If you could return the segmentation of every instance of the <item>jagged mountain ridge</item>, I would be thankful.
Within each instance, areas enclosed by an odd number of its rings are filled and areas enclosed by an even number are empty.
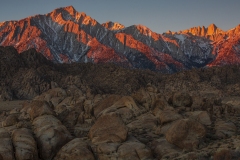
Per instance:
[[[155,33],[145,26],[137,25],[126,27],[118,23],[108,22],[101,24],[94,19],[84,13],[78,12],[71,6],[56,9],[49,13],[44,15],[36,15],[17,21],[8,21],[0,24],[0,46],[14,46],[20,53],[29,49],[34,48],[48,59],[59,63],[78,62],[109,63],[114,63],[125,67],[156,70],[169,73],[190,68],[228,64],[234,64],[240,62],[239,26],[231,30],[225,32],[218,28],[213,24],[207,28],[203,27],[196,27],[188,30],[177,32],[169,32],[162,34]]]

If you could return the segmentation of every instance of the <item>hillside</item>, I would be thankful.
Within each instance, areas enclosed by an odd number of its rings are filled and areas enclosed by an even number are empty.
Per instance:
[[[19,54],[13,47],[0,47],[0,63],[1,75],[0,80],[1,88],[1,92],[8,93],[11,98],[9,99],[31,99],[40,94],[56,86],[66,88],[70,83],[80,87],[84,86],[91,89],[93,93],[110,94],[116,94],[129,95],[141,87],[144,87],[148,84],[152,84],[161,87],[158,89],[170,92],[173,90],[165,87],[169,87],[174,88],[174,86],[179,87],[178,85],[188,85],[186,83],[196,86],[201,86],[201,83],[208,83],[212,81],[219,81],[215,87],[223,88],[227,85],[238,83],[239,75],[240,74],[238,65],[234,65],[219,67],[213,67],[202,69],[195,69],[187,71],[182,71],[178,73],[170,75],[160,73],[147,70],[130,69],[121,67],[117,65],[109,63],[105,64],[80,63],[62,64],[54,63],[48,60],[40,53],[33,49],[28,50]]]

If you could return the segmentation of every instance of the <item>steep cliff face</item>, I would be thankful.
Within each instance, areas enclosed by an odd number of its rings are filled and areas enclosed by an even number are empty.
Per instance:
[[[214,45],[214,49],[213,53],[217,54],[216,55],[216,58],[212,62],[207,65],[210,66],[215,66],[231,64],[239,64],[240,62],[240,35],[238,34],[237,34],[233,36],[227,36],[227,38],[223,38],[222,40],[218,41],[213,44]]]
[[[31,48],[35,48],[39,52],[43,54],[46,58],[56,62],[64,63],[79,62],[108,63],[114,63],[126,67],[147,69],[156,70],[169,73],[185,69],[198,67],[236,63],[239,63],[239,36],[240,26],[228,31],[223,31],[212,24],[208,27],[195,27],[187,30],[176,32],[169,32],[162,34],[155,33],[145,26],[137,25],[126,27],[118,23],[108,22],[101,24],[94,19],[84,13],[77,12],[71,5],[67,7],[59,8],[54,10],[50,13],[43,15],[36,15],[17,21],[9,21],[0,23],[0,46],[14,46],[20,53]]]

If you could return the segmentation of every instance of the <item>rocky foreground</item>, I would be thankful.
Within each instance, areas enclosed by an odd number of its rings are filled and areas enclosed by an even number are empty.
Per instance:
[[[72,64],[57,65],[47,61],[33,49],[19,55],[13,48],[5,47],[0,47],[1,74],[0,79],[0,95],[1,100],[29,99],[22,103],[22,107],[11,109],[0,110],[0,160],[25,159],[39,160],[96,159],[102,160],[109,159],[210,159],[218,160],[225,159],[239,159],[240,155],[240,66],[233,66],[215,67],[181,72],[170,75],[165,75],[149,71],[131,70],[118,67],[114,65]]]
[[[210,83],[206,83],[200,90],[188,90],[176,91],[172,94],[168,94],[153,85],[149,84],[145,87],[143,87],[129,95],[105,94],[93,94],[89,88],[78,88],[75,84],[70,84],[64,89],[56,86],[36,97],[33,100],[24,102],[21,109],[13,109],[9,111],[2,111],[0,117],[1,124],[0,131],[0,159],[7,160],[17,159],[48,160],[52,159],[56,160],[89,159],[165,159],[238,159],[240,155],[240,91],[239,84],[233,85],[228,93],[211,85]],[[231,93],[231,89],[237,90]]]

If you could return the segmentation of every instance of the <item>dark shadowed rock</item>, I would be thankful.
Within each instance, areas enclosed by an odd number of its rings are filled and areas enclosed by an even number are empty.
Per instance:
[[[12,134],[13,145],[15,150],[15,158],[18,160],[27,160],[25,159],[32,160],[37,160],[39,159],[38,154],[37,145],[32,133],[31,130],[24,128],[19,129],[15,130]]]
[[[158,117],[159,117],[161,124],[163,125],[170,122],[177,120],[182,118],[182,116],[174,111],[175,110],[172,110],[168,109],[170,110],[165,110],[160,113]]]
[[[33,130],[36,137],[37,142],[40,153],[40,158],[48,160],[48,159],[52,159],[61,147],[71,140],[72,137],[71,136],[69,132],[66,128],[66,127],[62,125],[60,121],[52,115],[44,115],[34,119],[33,123],[32,121],[33,126]]]
[[[31,107],[29,111],[29,113],[31,120],[33,120],[38,117],[44,115],[55,115],[55,114],[53,110],[50,106],[50,104],[45,101],[35,101],[37,100],[33,101],[29,104]]]
[[[102,160],[107,159],[111,159],[111,158],[113,159],[117,157],[117,151],[118,147],[122,144],[118,143],[100,143],[102,144],[98,144],[96,149],[98,156],[99,159]]]
[[[237,131],[237,128],[234,123],[230,122],[227,122],[220,120],[216,122],[215,123],[215,127],[216,133],[215,133],[218,138],[225,138],[235,135]]]
[[[179,152],[180,154],[180,149],[174,145],[170,143],[164,138],[163,138],[161,139],[160,139],[153,141],[151,145],[153,152],[156,157],[156,158],[160,159],[165,155],[171,153],[175,153],[173,152],[177,153]]]
[[[198,147],[198,146],[201,142],[201,140],[205,137],[206,133],[206,131],[203,125],[196,121],[189,119],[183,119],[176,121],[168,130],[165,135],[168,142],[177,146],[183,149],[191,150]]]
[[[54,105],[52,106],[57,106],[62,100],[66,98],[67,94],[65,90],[61,88],[54,88],[52,89],[51,89],[46,92],[45,92],[42,94],[34,98],[35,100],[44,101],[50,102]]]
[[[161,136],[161,134],[165,135],[168,130],[175,122],[176,121],[170,122],[160,126],[159,125],[156,131],[156,134],[160,134]]]
[[[203,111],[194,111],[196,112],[192,112],[191,111],[190,116],[189,118],[193,119],[199,122],[204,125],[211,125],[212,122],[210,117],[208,113],[209,112]]]
[[[152,107],[151,106],[152,112],[155,116],[159,116],[163,110],[170,110],[174,108],[170,107],[165,97],[161,95],[157,95],[156,99]]]
[[[132,118],[141,114],[141,112],[144,112],[144,108],[139,108],[135,102],[132,97],[128,96],[124,96],[117,101],[111,106],[107,108],[101,112],[100,112],[98,116],[104,115],[110,113],[115,113],[119,114],[124,122],[125,123],[130,122]]]
[[[73,160],[77,159],[82,160],[93,160],[95,159],[93,154],[89,145],[79,138],[75,138],[66,144],[62,147],[54,158],[54,160]]]
[[[29,69],[23,69],[16,73],[14,76],[12,81],[13,81],[11,86],[14,96],[19,99],[32,99],[42,93],[50,89],[50,79],[46,78],[47,77],[43,74],[45,73],[40,73],[35,69],[31,68]]]
[[[0,128],[0,154],[3,160],[14,160],[14,155],[12,142],[11,138],[9,134],[4,128]]]
[[[144,114],[140,116],[135,120],[128,124],[127,123],[127,127],[131,130],[143,129],[154,130],[157,126],[159,122],[157,116],[156,118],[153,114],[149,113],[145,113],[147,114]]]
[[[177,92],[173,94],[171,99],[170,102],[175,107],[191,107],[192,103],[193,103],[192,98],[188,93],[184,92]]]
[[[17,115],[10,115],[3,121],[2,125],[5,127],[11,126],[17,124],[19,120],[18,119]]]
[[[119,95],[111,95],[102,100],[98,103],[97,104],[94,108],[94,116],[97,117],[99,113],[103,111],[105,109],[113,105],[116,101],[120,99],[122,97]]]
[[[146,88],[141,88],[133,94],[132,95],[133,99],[138,103],[143,106],[148,110],[153,109],[157,106],[162,108],[162,107],[166,106],[163,102],[161,98],[162,98],[161,95],[156,94],[158,93],[158,89],[154,86],[150,85],[152,84],[147,84]],[[160,105],[165,105],[163,106]]]
[[[13,94],[10,88],[11,87],[3,87],[1,88],[0,86],[0,101],[13,100]]]
[[[150,149],[145,145],[134,138],[130,138],[129,140],[125,142],[120,146],[118,148],[118,155],[119,153],[118,159],[123,160],[131,160],[143,159],[141,160],[153,159],[152,153]]]
[[[214,153],[213,158],[213,160],[238,160],[240,156],[240,154],[239,150],[236,150],[228,148],[220,148]]]
[[[95,123],[91,128],[89,132],[89,137],[93,143],[114,142],[123,142],[126,140],[128,131],[127,127],[126,127],[121,119],[117,114],[113,113],[110,114],[106,114],[99,117]]]

